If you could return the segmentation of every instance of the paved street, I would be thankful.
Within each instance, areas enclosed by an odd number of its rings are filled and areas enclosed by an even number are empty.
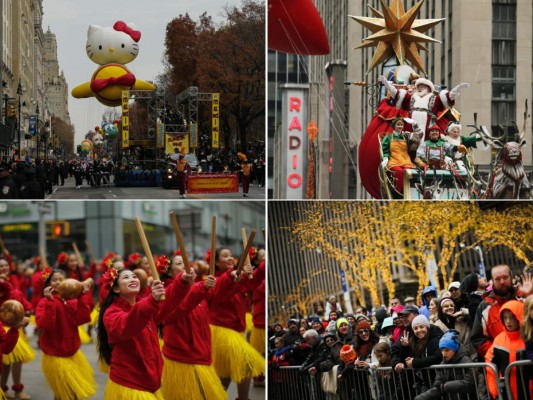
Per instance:
[[[43,375],[41,369],[41,351],[36,349],[37,355],[35,360],[27,364],[23,364],[22,375],[22,381],[25,385],[25,392],[32,396],[33,400],[53,400],[54,396]],[[105,386],[108,379],[108,376],[100,372],[97,367],[97,358],[96,345],[92,343],[82,346],[82,351],[95,371],[95,376],[98,386],[98,392],[92,399],[103,399]],[[249,396],[251,400],[261,400],[265,399],[265,388],[256,388],[252,386]],[[34,338],[33,333],[34,325],[30,325],[26,330],[33,348],[37,348],[35,336]],[[237,398],[236,386],[232,383],[228,392],[228,400],[232,400]],[[13,385],[10,379],[9,386]],[[93,337],[95,336],[93,331]]]
[[[65,180],[65,186],[54,186],[53,193],[46,196],[46,199],[54,200],[67,199],[83,199],[100,200],[105,199],[109,200],[122,199],[164,199],[181,200],[178,189],[164,189],[161,187],[115,187],[113,184],[99,188],[93,188],[87,185],[86,181],[81,189],[76,189],[74,177],[70,177]],[[249,193],[249,197],[244,199],[241,186],[238,193],[191,194],[184,200],[215,199],[228,199],[265,200],[265,189],[255,185],[250,187]]]

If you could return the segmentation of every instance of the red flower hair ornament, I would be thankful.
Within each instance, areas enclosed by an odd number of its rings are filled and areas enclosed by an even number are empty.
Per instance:
[[[46,267],[42,272],[41,279],[45,282],[52,273],[53,271],[53,269],[49,267]]]
[[[181,256],[181,251],[179,248],[177,251],[176,249],[173,253],[173,256]]]
[[[64,264],[66,264],[68,260],[68,256],[66,252],[62,252],[58,254],[57,262],[59,265]]]
[[[112,287],[115,281],[115,280],[118,276],[118,272],[116,269],[112,268],[108,268],[106,272],[102,275],[101,279],[103,280],[103,284]]]
[[[156,260],[156,265],[157,271],[161,274],[165,273],[167,272],[170,265],[170,259],[165,255],[160,255]]]
[[[209,264],[210,264],[211,254],[211,249],[208,249],[205,255],[205,261]]]
[[[136,266],[140,263],[142,257],[138,252],[130,254],[128,261],[132,264]]]

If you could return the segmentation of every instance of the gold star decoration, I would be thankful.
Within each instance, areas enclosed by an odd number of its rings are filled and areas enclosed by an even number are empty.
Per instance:
[[[369,71],[395,54],[400,64],[405,64],[405,60],[409,61],[413,66],[425,72],[418,49],[427,50],[423,43],[430,42],[439,43],[441,42],[422,33],[424,33],[445,19],[415,19],[424,1],[420,1],[405,13],[403,0],[392,0],[390,7],[386,4],[385,0],[380,0],[383,12],[379,11],[372,7],[368,6],[374,17],[366,17],[348,16],[373,32],[370,36],[363,39],[363,43],[353,49],[372,47],[377,47],[376,51],[369,67]]]

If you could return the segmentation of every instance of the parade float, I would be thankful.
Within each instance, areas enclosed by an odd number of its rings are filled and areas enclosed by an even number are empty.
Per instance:
[[[382,12],[369,6],[373,17],[349,16],[372,32],[357,48],[377,47],[368,70],[383,66],[377,83],[364,85],[374,87],[373,93],[377,94],[375,113],[364,133],[359,146],[359,173],[363,187],[376,199],[529,199],[532,195],[530,182],[522,164],[521,148],[526,143],[524,138],[529,119],[527,100],[520,130],[513,122],[514,129],[499,137],[494,137],[484,125],[477,126],[477,118],[474,114],[473,124],[464,125],[459,112],[454,107],[456,98],[469,87],[469,83],[459,83],[450,90],[436,85],[426,75],[419,50],[426,50],[425,43],[439,42],[424,33],[441,23],[445,19],[416,19],[423,0],[406,11],[401,0],[392,0],[390,6],[381,0]],[[479,145],[487,151],[497,148],[497,155],[487,175],[483,176],[478,173],[471,149]]]

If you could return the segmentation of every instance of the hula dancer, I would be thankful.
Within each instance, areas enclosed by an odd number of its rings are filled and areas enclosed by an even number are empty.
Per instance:
[[[7,392],[8,387],[7,384],[11,370],[13,377],[13,384],[12,388],[15,393],[15,397],[19,399],[31,399],[31,397],[23,392],[24,386],[21,382],[22,364],[32,361],[35,357],[35,352],[30,345],[22,328],[23,327],[19,327],[19,334],[20,340],[18,340],[13,351],[8,354],[3,354],[3,367],[1,377],[1,386],[4,392]],[[33,309],[31,305],[20,291],[12,286],[9,279],[9,263],[4,259],[0,259],[0,305],[6,301],[11,299],[19,301],[23,306],[26,313],[30,313]],[[4,324],[4,330],[7,331],[10,327]]]
[[[253,319],[253,326],[250,338],[250,343],[260,354],[265,355],[265,326],[266,322],[265,317],[265,310],[266,306],[265,297],[266,290],[265,271],[265,262],[262,260],[254,275],[254,280],[256,279],[261,283],[256,288],[253,293],[252,299],[253,303],[252,315]],[[254,386],[264,386],[264,376],[260,376],[255,378],[254,379]]]
[[[244,338],[246,306],[245,301],[246,291],[253,291],[259,282],[255,279],[248,279],[248,275],[252,273],[252,267],[248,264],[243,268],[243,272],[234,285],[229,295],[217,289],[209,302],[213,351],[213,365],[226,390],[233,379],[237,383],[239,399],[244,400],[248,399],[249,390],[252,377],[259,376],[265,373],[265,360]],[[216,250],[215,258],[217,270],[215,274],[216,279],[221,279],[223,275],[233,273],[234,259],[229,249],[220,248]]]
[[[60,400],[80,399],[92,397],[96,392],[96,384],[93,371],[80,349],[81,343],[77,327],[90,321],[92,299],[89,285],[84,285],[82,294],[78,299],[66,300],[62,299],[55,293],[59,285],[67,276],[63,270],[47,268],[43,272],[42,276],[45,281],[45,287],[42,298],[38,304],[36,312],[36,318],[37,326],[41,329],[40,346],[42,350],[42,369],[46,379],[54,393],[55,399]]]
[[[0,354],[8,354],[12,352],[17,343],[19,336],[19,328],[20,328],[28,324],[29,320],[27,317],[24,317],[19,325],[11,327],[6,331],[1,321],[0,324]],[[0,398],[4,399],[7,397],[3,390],[5,388],[0,388]],[[0,363],[0,370],[2,369],[2,365]]]
[[[186,298],[170,315],[163,312],[159,314],[163,322],[163,351],[164,365],[162,383],[162,392],[166,400],[181,400],[196,399],[223,400],[227,399],[227,395],[215,371],[211,365],[212,359],[211,334],[209,324],[209,313],[208,298],[212,296],[215,285],[228,295],[233,285],[232,280],[237,277],[234,271],[231,276],[227,274],[216,282],[215,277],[209,276],[196,282],[190,290]],[[184,269],[183,261],[180,254],[180,263],[174,263],[167,269],[172,269],[172,274]],[[177,303],[169,296],[166,301],[167,304]]]
[[[125,269],[118,271],[110,267],[105,274],[106,284],[112,288],[101,307],[99,318],[98,343],[99,356],[110,365],[110,378],[106,386],[104,400],[163,400],[160,390],[163,362],[158,341],[157,327],[154,318],[162,304],[157,300],[166,292],[163,283],[157,280],[152,283],[152,292],[150,296],[137,301],[137,296],[140,290],[140,281],[132,271]],[[169,287],[166,296],[176,299],[179,304],[189,290],[189,285],[181,279],[176,279],[173,285]]]

